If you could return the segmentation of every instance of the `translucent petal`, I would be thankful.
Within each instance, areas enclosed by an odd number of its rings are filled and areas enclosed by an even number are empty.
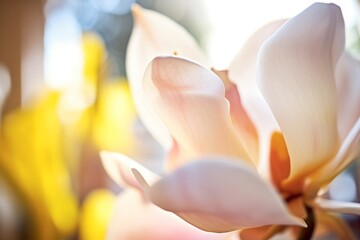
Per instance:
[[[320,168],[316,170],[308,176],[306,180],[305,191],[307,195],[312,196],[316,196],[317,192],[321,187],[325,187],[338,175],[355,160],[360,156],[360,118],[358,118],[355,124],[351,130],[343,141],[336,155],[329,161]]]
[[[152,62],[147,69],[144,78],[144,87],[145,93],[149,102],[154,108],[168,128],[175,142],[170,157],[171,164],[176,167],[184,164],[184,161],[206,155],[217,154],[236,157],[244,160],[253,165],[247,153],[242,146],[237,136],[231,121],[229,103],[226,99],[224,86],[220,78],[211,71],[193,62],[177,57],[157,57]]]
[[[255,127],[248,114],[245,110],[240,98],[238,89],[236,85],[229,80],[228,75],[228,71],[224,70],[223,71],[219,71],[212,69],[223,81],[225,88],[225,98],[229,101],[230,105],[230,111],[232,122],[237,133],[241,143],[244,147],[253,162],[257,164],[259,159],[259,147],[258,134]]]
[[[206,231],[219,232],[224,232],[236,230],[245,227],[254,227],[272,224],[280,224],[306,226],[304,221],[293,216],[286,208],[280,197],[271,185],[261,179],[254,170],[250,168],[244,163],[224,158],[208,158],[207,160],[203,159],[188,165],[178,170],[151,186],[146,185],[139,175],[137,178],[145,189],[146,194],[148,195],[152,202],[164,209],[175,213],[185,220],[197,227]]]
[[[170,55],[174,53],[200,62],[205,63],[203,54],[190,34],[182,27],[170,19],[154,11],[143,9],[138,5],[134,5],[133,10],[134,22],[134,26],[130,40],[127,48],[126,65],[127,76],[130,84],[136,108],[143,123],[154,137],[166,148],[170,148],[172,141],[170,136],[166,128],[158,117],[153,111],[145,99],[142,87],[142,80],[146,67],[154,57],[165,54]]]
[[[350,53],[344,52],[340,58],[336,70],[336,81],[339,101],[338,106],[338,124],[339,134],[342,141],[349,132],[357,120],[360,116],[360,62],[353,57]]]
[[[156,182],[159,178],[159,176],[130,158],[120,153],[108,152],[103,151],[100,153],[103,166],[110,178],[121,187],[131,187],[136,188],[142,190],[142,188],[134,177],[131,170],[133,168],[135,168],[143,174],[150,183]]]
[[[279,131],[278,125],[268,105],[260,92],[256,83],[256,62],[259,50],[264,41],[272,35],[280,26],[284,24],[286,20],[278,20],[268,24],[256,31],[246,42],[232,62],[229,67],[229,79],[238,85],[237,87],[240,94],[242,106],[257,129],[259,141],[259,147],[258,151],[259,159],[258,169],[264,176],[269,177],[269,167],[268,163],[270,143],[271,134],[275,131]]]
[[[316,198],[313,203],[314,206],[323,210],[328,211],[339,213],[346,214],[360,215],[360,203],[350,202],[344,202],[326,199],[318,198]]]
[[[291,166],[289,181],[306,174],[320,166],[335,154],[338,147],[338,139],[336,118],[337,114],[336,89],[334,75],[336,63],[344,48],[344,24],[340,8],[333,4],[315,3],[298,15],[287,22],[270,38],[264,44],[259,52],[258,73],[258,81],[259,87],[275,116],[283,133],[290,156]]]

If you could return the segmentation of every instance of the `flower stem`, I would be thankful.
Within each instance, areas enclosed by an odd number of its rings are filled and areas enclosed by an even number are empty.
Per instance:
[[[314,232],[316,223],[315,220],[315,215],[313,209],[310,207],[306,206],[307,217],[305,220],[306,223],[308,227],[302,229],[297,239],[298,240],[309,240],[311,239]]]

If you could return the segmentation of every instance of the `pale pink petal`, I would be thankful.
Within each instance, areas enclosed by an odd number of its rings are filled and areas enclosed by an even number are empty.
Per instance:
[[[244,108],[240,98],[238,90],[236,85],[229,80],[228,75],[228,71],[224,70],[220,71],[212,69],[222,80],[224,84],[225,88],[225,98],[229,101],[230,105],[230,111],[232,122],[239,137],[241,143],[244,147],[253,162],[257,164],[259,157],[259,148],[258,135],[254,125]]]
[[[193,62],[177,57],[156,57],[147,69],[144,78],[144,85],[145,93],[149,102],[154,108],[168,128],[175,141],[174,149],[171,154],[170,164],[176,167],[185,163],[185,161],[204,155],[217,154],[236,157],[244,160],[253,165],[237,136],[231,121],[230,114],[229,103],[226,99],[224,86],[220,78],[211,71]]]
[[[165,54],[170,55],[176,53],[177,55],[186,57],[202,63],[205,63],[203,54],[190,34],[182,27],[165,16],[153,11],[144,9],[135,4],[133,8],[134,24],[133,31],[127,48],[126,65],[127,76],[130,84],[136,108],[142,121],[150,132],[165,148],[170,148],[172,140],[167,130],[156,114],[153,111],[145,99],[142,87],[142,80],[146,67],[154,57]]]
[[[268,159],[270,141],[269,140],[273,131],[279,131],[278,125],[270,109],[259,90],[256,84],[256,61],[260,47],[266,39],[270,37],[280,26],[284,24],[286,20],[280,20],[269,23],[258,30],[248,39],[232,62],[229,67],[229,79],[237,84],[238,90],[240,93],[242,106],[255,126],[258,131],[259,143],[260,147],[258,150],[259,160],[258,169],[263,175],[268,177],[269,173]]]
[[[324,211],[334,212],[338,213],[347,214],[360,215],[360,203],[348,202],[344,202],[326,199],[320,198],[316,198],[312,203],[313,206],[317,208],[321,209]]]
[[[133,187],[142,190],[142,188],[134,177],[132,173],[131,169],[135,168],[142,173],[150,183],[156,182],[160,177],[148,169],[123,154],[111,152],[102,151],[100,154],[103,166],[110,178],[121,187]]]
[[[242,104],[237,88],[235,84],[231,84],[227,89],[225,95],[230,104],[230,110],[232,121],[234,126],[237,131],[240,141],[249,155],[252,161],[256,164],[258,164],[259,158],[259,147],[258,136],[257,132],[253,123],[249,117]]]
[[[342,141],[349,132],[360,115],[360,62],[353,57],[350,53],[344,52],[340,58],[336,70],[336,82],[337,86],[339,103],[338,104],[338,124],[339,134]]]
[[[343,141],[337,153],[334,158],[329,161],[320,168],[315,171],[307,177],[306,181],[305,190],[307,195],[311,196],[315,196],[321,187],[325,187],[338,175],[352,163],[356,159],[360,156],[360,116],[353,127],[349,133]]]
[[[127,190],[118,196],[115,206],[114,212],[110,220],[107,233],[107,240],[188,240],[225,240],[228,235],[222,234],[218,234],[205,232],[198,229],[179,218],[175,214],[165,211],[146,200],[140,192],[133,190]]]
[[[262,44],[280,27],[286,22],[285,18],[284,20],[278,20],[270,23],[262,27],[252,34],[242,47],[235,57],[231,63],[229,67],[229,79],[239,86],[241,93],[245,95],[249,92],[252,94],[255,89],[257,89],[255,78],[256,78],[256,63],[259,50]]]
[[[336,90],[334,74],[336,63],[344,48],[344,24],[340,8],[333,4],[315,3],[298,15],[287,22],[271,37],[266,41],[259,52],[258,71],[258,81],[259,87],[275,116],[284,135],[290,156],[291,166],[289,181],[302,176],[312,171],[331,158],[335,153],[338,147],[338,139],[336,118],[337,114]]]
[[[179,169],[151,186],[147,185],[139,174],[135,174],[139,182],[141,183],[152,202],[164,209],[175,213],[185,220],[197,227],[206,231],[219,232],[224,232],[231,231],[246,227],[254,227],[272,224],[298,225],[303,226],[305,225],[304,221],[293,216],[286,208],[280,197],[272,186],[260,178],[255,171],[242,162],[224,158],[209,158],[194,162]]]

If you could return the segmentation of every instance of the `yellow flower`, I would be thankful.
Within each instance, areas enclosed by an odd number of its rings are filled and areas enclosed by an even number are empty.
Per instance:
[[[34,225],[28,233],[32,239],[54,239],[64,236],[69,236],[73,234],[77,226],[78,212],[78,206],[75,194],[71,186],[71,181],[67,166],[62,153],[62,145],[61,124],[57,117],[57,109],[59,94],[54,92],[49,92],[33,104],[27,108],[17,109],[5,116],[1,125],[0,142],[0,166],[1,172],[10,183],[15,190],[24,205],[28,215]]]
[[[316,3],[288,21],[279,21],[265,26],[251,37],[226,71],[211,71],[195,42],[186,31],[160,14],[134,6],[135,26],[128,48],[127,71],[136,106],[144,123],[152,134],[168,151],[166,164],[171,173],[162,178],[152,176],[149,171],[132,163],[122,155],[110,154],[103,155],[104,165],[112,177],[136,188],[154,204],[165,210],[173,212],[187,222],[205,231],[221,233],[242,230],[241,237],[253,236],[250,231],[261,233],[268,237],[289,226],[300,231],[299,235],[305,240],[311,237],[316,220],[328,225],[339,223],[335,229],[340,236],[347,239],[354,238],[344,221],[327,213],[332,212],[360,214],[360,204],[337,202],[321,198],[319,193],[359,155],[360,133],[360,85],[358,81],[359,64],[344,49],[344,23],[340,8],[333,4]],[[177,56],[169,57],[175,51]]]

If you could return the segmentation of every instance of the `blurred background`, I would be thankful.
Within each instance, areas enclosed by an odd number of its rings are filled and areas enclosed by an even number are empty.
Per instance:
[[[153,9],[170,17],[185,27],[196,39],[209,56],[214,66],[219,69],[227,66],[250,34],[268,21],[294,16],[314,1],[278,0],[230,1],[204,0],[200,1],[176,0],[0,0],[0,240],[19,240],[80,239],[87,240],[104,239],[107,225],[116,194],[121,191],[106,175],[100,163],[99,150],[105,150],[121,152],[141,161],[154,170],[164,155],[163,151],[147,132],[136,115],[126,78],[125,63],[125,54],[132,27],[131,5],[135,2],[146,8]],[[353,0],[334,1],[342,7],[347,29],[347,48],[355,54],[360,54],[360,9],[357,1]],[[330,190],[331,197],[347,201],[359,201],[359,184],[360,169],[355,162],[344,174],[337,178]],[[360,229],[358,219],[349,216],[345,216],[355,229]]]

